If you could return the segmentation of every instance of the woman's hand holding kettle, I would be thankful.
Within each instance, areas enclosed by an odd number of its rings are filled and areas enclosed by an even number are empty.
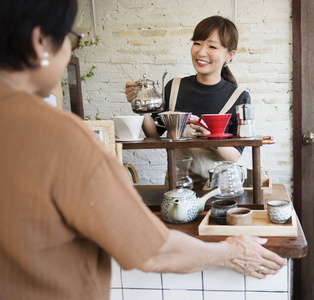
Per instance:
[[[127,99],[128,102],[131,102],[132,99],[135,95],[137,90],[137,86],[136,82],[127,82],[125,86],[125,92]]]
[[[158,132],[157,132],[154,120],[151,118],[150,114],[144,114],[144,119],[143,123],[142,128],[146,137],[154,137],[158,138],[159,136]],[[136,94],[137,90],[137,82],[127,82],[125,86],[125,92],[127,99],[128,103],[129,101],[130,103]],[[139,81],[143,80],[141,79],[137,80]]]

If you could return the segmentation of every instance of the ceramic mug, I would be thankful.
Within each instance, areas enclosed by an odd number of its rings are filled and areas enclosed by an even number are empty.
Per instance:
[[[272,200],[267,202],[267,212],[270,219],[272,223],[282,223],[280,224],[286,223],[290,220],[292,212],[291,203],[290,201],[284,200]]]
[[[131,141],[138,140],[144,117],[145,116],[116,116],[112,118],[114,122],[116,138],[119,141]]]
[[[237,207],[237,202],[233,200],[216,200],[212,202],[211,207],[211,213],[210,218],[215,222],[218,224],[225,225],[227,224],[226,219],[226,215],[228,210]]]
[[[252,213],[251,209],[241,207],[243,208],[237,208],[229,209],[227,212],[226,218],[228,226],[229,225],[238,225],[236,226],[250,225],[252,222]]]

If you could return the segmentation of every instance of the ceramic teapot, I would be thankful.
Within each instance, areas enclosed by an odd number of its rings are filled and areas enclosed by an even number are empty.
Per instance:
[[[162,95],[156,90],[154,81],[148,79],[146,74],[143,75],[143,79],[137,80],[137,90],[135,96],[131,99],[131,104],[133,112],[140,114],[147,113],[155,113],[163,111],[165,102],[164,99],[164,79],[167,73],[168,72],[164,72],[162,79]]]
[[[163,220],[169,223],[177,224],[182,223],[187,223],[195,219],[200,213],[204,211],[206,201],[210,198],[220,193],[220,188],[215,188],[203,196],[199,198],[196,197],[196,193],[189,189],[181,187],[165,192],[161,206],[161,213]]]
[[[244,172],[242,167],[231,161],[218,161],[220,162],[215,162],[213,176],[210,185],[211,190],[212,189],[218,186],[222,192],[214,197],[218,198],[232,198],[240,196],[244,193],[243,185],[244,179]]]

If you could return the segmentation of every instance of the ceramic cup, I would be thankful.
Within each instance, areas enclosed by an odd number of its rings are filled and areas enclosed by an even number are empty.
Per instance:
[[[114,122],[115,129],[116,139],[122,141],[129,141],[138,140],[144,117],[145,116],[117,116],[112,118]]]
[[[234,209],[230,209],[227,211],[226,220],[228,225],[238,225],[236,226],[250,225],[252,222],[252,213],[251,209],[247,208],[232,208]]]
[[[211,207],[211,219],[218,224],[225,225],[227,224],[226,219],[226,215],[228,210],[237,207],[237,202],[233,200],[216,200],[212,202]]]
[[[229,120],[231,116],[231,114],[202,114],[198,121],[200,125],[201,126],[207,130],[211,132],[211,134],[223,134],[225,130]]]
[[[272,223],[286,223],[290,220],[292,212],[291,203],[290,201],[284,200],[272,200],[267,202],[267,212],[270,219]]]

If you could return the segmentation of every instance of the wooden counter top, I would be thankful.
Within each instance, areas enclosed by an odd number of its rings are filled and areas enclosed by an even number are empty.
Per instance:
[[[306,256],[308,247],[307,242],[300,223],[297,217],[297,222],[298,232],[297,237],[267,237],[268,241],[266,245],[263,245],[269,250],[273,251],[283,257],[288,258],[301,258]],[[223,240],[227,237],[221,236],[198,236],[198,227],[200,223],[206,214],[208,210],[208,206],[206,206],[204,212],[199,215],[197,219],[189,223],[176,225],[172,224],[165,223],[168,228],[178,230],[190,235],[201,240],[208,242],[218,242]],[[284,185],[280,184],[273,184],[273,189],[272,194],[266,195],[264,197],[264,202],[266,207],[267,201],[275,199],[290,200],[288,194]],[[147,191],[140,191],[143,197],[143,199],[147,205],[155,210],[157,206],[161,204],[163,192],[157,192],[157,195],[159,195],[159,203],[149,201],[149,194],[156,193],[156,191],[151,192]],[[160,207],[159,210],[154,212],[157,216],[161,218]]]

